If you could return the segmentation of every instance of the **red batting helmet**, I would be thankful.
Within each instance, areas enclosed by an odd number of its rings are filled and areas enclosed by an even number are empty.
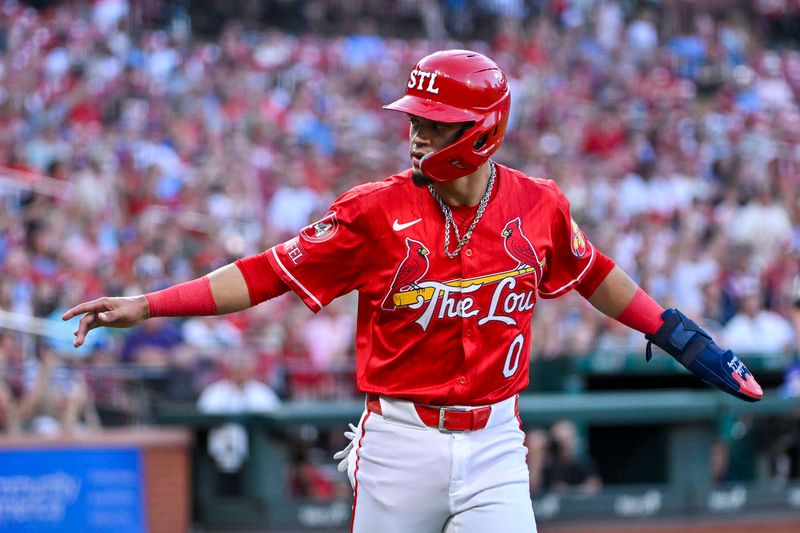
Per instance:
[[[424,157],[421,162],[421,169],[424,175],[438,182],[452,181],[476,171],[498,149],[504,138],[510,106],[510,92],[506,77],[493,61],[481,54],[466,50],[447,50],[433,53],[419,60],[410,73],[404,96],[383,108],[403,112],[437,122],[451,123],[472,122],[472,126],[464,132],[458,140],[446,147]]]

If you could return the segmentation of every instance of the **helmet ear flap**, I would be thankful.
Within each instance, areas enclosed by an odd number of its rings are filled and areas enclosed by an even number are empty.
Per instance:
[[[486,159],[498,149],[504,138],[508,116],[508,107],[505,101],[506,106],[489,112],[480,127],[482,133],[478,137],[472,146],[472,150],[475,157],[480,157]]]
[[[427,157],[420,163],[422,172],[435,181],[447,182],[468,175],[484,164],[499,147],[504,137],[510,106],[510,92],[507,79],[495,62],[481,54],[467,50],[445,50],[428,55],[421,59],[410,73],[404,96],[384,108],[420,116],[437,122],[452,123],[467,122],[471,123],[452,144]]]
[[[475,172],[499,147],[504,137],[508,114],[508,99],[504,99],[496,109],[487,113],[484,119],[478,121],[451,145],[432,153],[421,161],[420,168],[424,175],[435,181],[446,182]]]

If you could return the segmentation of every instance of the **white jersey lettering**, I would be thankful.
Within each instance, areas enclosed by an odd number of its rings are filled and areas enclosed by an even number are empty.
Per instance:
[[[533,291],[529,291],[526,293],[518,293],[510,292],[506,297],[504,304],[504,311],[507,313],[512,313],[516,311],[522,312],[533,309],[535,305],[535,301],[532,302],[533,298]]]
[[[476,284],[465,287],[460,287],[433,281],[425,281],[418,284],[419,289],[434,289],[428,300],[420,294],[417,301],[407,306],[412,309],[420,309],[425,307],[424,311],[415,321],[426,332],[434,315],[439,319],[461,317],[472,317],[480,314],[481,310],[474,308],[475,299],[463,295],[479,290],[483,285]],[[514,315],[532,310],[535,306],[536,301],[534,291],[515,292],[516,282],[516,277],[509,277],[500,281],[494,289],[486,315],[479,319],[477,324],[481,326],[489,322],[495,321],[503,323],[509,326],[516,326],[517,322]],[[454,297],[456,293],[462,295],[461,298]]]
[[[506,357],[503,370],[503,376],[506,378],[513,376],[516,372],[518,368],[521,354],[524,344],[524,337],[522,333],[519,333],[514,339],[509,347]]]
[[[422,315],[414,321],[426,332],[438,304],[439,310],[437,314],[437,318],[464,316],[469,317],[475,316],[480,312],[476,309],[470,310],[474,302],[471,298],[462,299],[460,302],[450,295],[454,293],[460,294],[474,292],[481,287],[477,285],[463,288],[451,286],[437,282],[429,281],[418,283],[420,288],[433,288],[434,291]],[[425,299],[419,298],[417,303],[408,306],[413,309],[418,309],[425,305]]]
[[[303,257],[303,254],[299,246],[297,238],[294,238],[286,244],[286,252],[289,257],[296,266]]]
[[[478,321],[478,325],[483,325],[492,321],[499,321],[510,326],[516,326],[517,322],[510,314],[527,311],[533,309],[535,305],[535,296],[532,290],[519,293],[513,291],[516,285],[516,277],[509,277],[500,281],[496,287],[492,295],[489,308],[487,315],[482,318]],[[498,313],[498,309],[503,292],[507,287],[509,291],[505,297],[502,310],[506,315]]]

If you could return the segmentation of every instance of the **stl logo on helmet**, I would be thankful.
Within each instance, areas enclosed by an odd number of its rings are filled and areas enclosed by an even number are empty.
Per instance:
[[[439,88],[434,86],[438,74],[415,69],[410,72],[409,79],[407,86],[410,89],[424,90],[429,93],[434,94],[439,94]],[[425,85],[427,80],[427,88]]]

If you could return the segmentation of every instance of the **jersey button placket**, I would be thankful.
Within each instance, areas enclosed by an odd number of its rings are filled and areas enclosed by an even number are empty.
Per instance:
[[[467,318],[462,321],[462,340],[465,356],[474,349],[474,334],[476,333],[474,323],[474,318]],[[461,253],[462,271],[464,278],[475,276],[474,261],[472,260],[473,252],[472,248],[464,248]],[[463,376],[458,380],[461,383]]]

